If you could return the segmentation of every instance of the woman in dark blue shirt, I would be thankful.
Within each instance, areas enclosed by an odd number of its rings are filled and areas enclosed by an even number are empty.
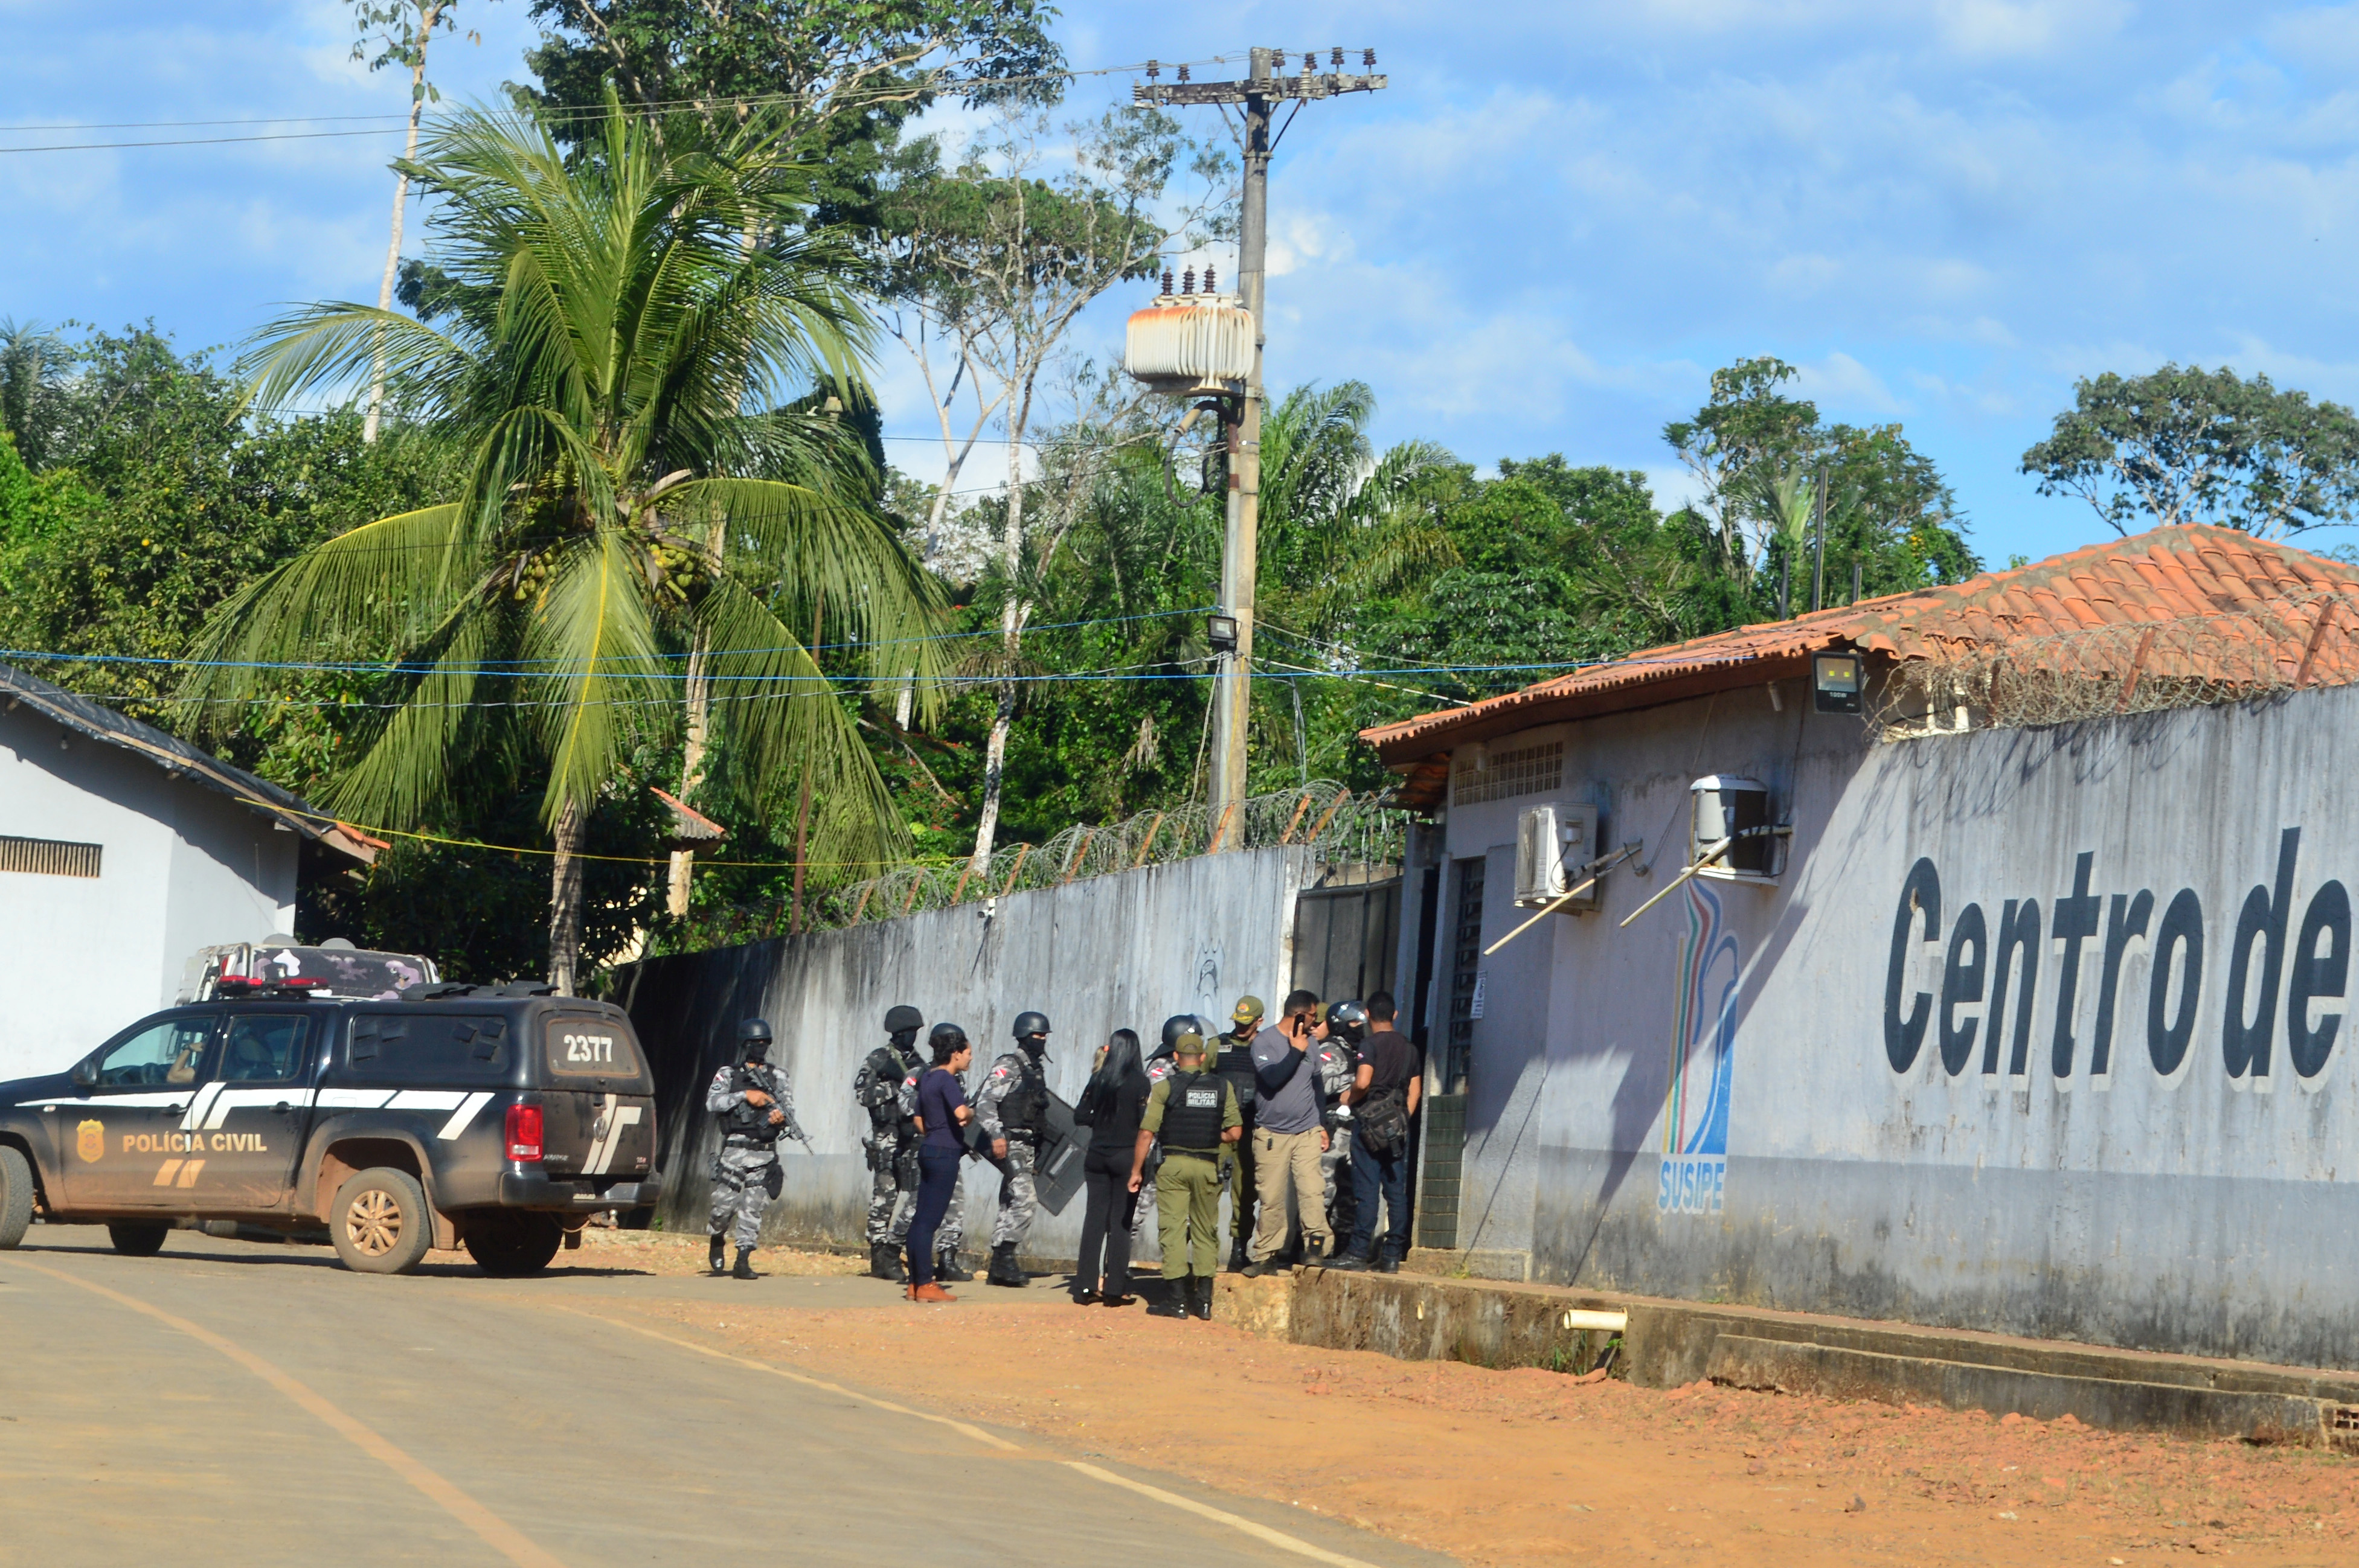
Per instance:
[[[919,1147],[920,1184],[908,1238],[908,1299],[915,1302],[949,1302],[957,1298],[933,1281],[934,1239],[955,1190],[963,1147],[958,1131],[973,1116],[959,1076],[972,1064],[973,1049],[962,1030],[952,1022],[937,1023],[929,1037],[934,1064],[919,1079],[915,1120],[923,1136]]]

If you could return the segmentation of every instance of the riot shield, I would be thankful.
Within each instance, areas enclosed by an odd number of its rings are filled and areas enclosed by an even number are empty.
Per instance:
[[[1089,1141],[1089,1130],[1075,1123],[1072,1108],[1050,1090],[1035,1162],[1035,1185],[1038,1203],[1054,1216],[1060,1214],[1084,1184],[1084,1159]]]

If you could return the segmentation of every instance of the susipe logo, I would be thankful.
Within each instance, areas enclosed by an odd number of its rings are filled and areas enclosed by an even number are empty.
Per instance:
[[[1949,1076],[1959,1076],[1978,1060],[1983,1076],[2028,1079],[2038,1023],[2052,1077],[2068,1081],[2083,1061],[2092,1087],[2106,1088],[2118,1061],[2134,1057],[2141,1042],[2153,1072],[2172,1086],[2185,1076],[2205,1002],[2207,914],[2196,891],[2182,887],[2163,904],[2154,891],[2093,892],[2093,851],[2078,855],[2070,893],[2053,899],[2045,936],[2038,898],[2008,898],[1993,925],[1981,903],[1963,904],[1945,925],[1941,879],[1931,859],[1919,859],[1904,881],[1894,920],[1884,1011],[1886,1049],[1893,1071],[1907,1074],[1930,1039]],[[2293,904],[2301,829],[2283,829],[2273,881],[2252,886],[2236,913],[2215,1011],[2223,1071],[2235,1088],[2267,1092],[2278,1069],[2278,1024],[2282,1016],[2285,1063],[2306,1088],[2319,1082],[2340,1033],[2350,968],[2352,923],[2350,897],[2339,880],[2319,883],[2297,918]],[[1947,934],[1938,994],[1910,988],[1920,945],[1940,943]],[[2098,956],[2093,1020],[2081,1037],[2085,957]],[[2146,984],[2125,992],[2124,979],[2134,955],[2149,956]],[[2042,959],[2054,949],[2053,1000],[2042,1007]]]

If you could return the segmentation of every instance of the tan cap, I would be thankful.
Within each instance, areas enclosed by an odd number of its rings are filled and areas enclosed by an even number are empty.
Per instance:
[[[1205,1044],[1202,1035],[1190,1031],[1178,1036],[1174,1043],[1173,1053],[1174,1056],[1189,1054],[1202,1055],[1205,1050]]]
[[[1257,1021],[1265,1015],[1266,1010],[1264,1002],[1257,996],[1246,995],[1240,998],[1233,1011],[1232,1022],[1242,1024]]]

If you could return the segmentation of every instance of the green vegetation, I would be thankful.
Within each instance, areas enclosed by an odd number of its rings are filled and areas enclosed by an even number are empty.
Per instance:
[[[321,303],[266,325],[232,373],[150,328],[65,334],[0,319],[0,639],[20,665],[179,730],[395,841],[373,870],[306,887],[303,931],[431,952],[462,979],[544,971],[568,983],[641,943],[692,940],[696,916],[746,903],[790,914],[910,854],[945,861],[1204,796],[1209,610],[1218,600],[1225,470],[1216,425],[1083,358],[1068,330],[1093,298],[1229,229],[1230,163],[1147,110],[1052,127],[1061,57],[1035,0],[701,5],[672,0],[539,0],[544,38],[518,119],[472,112],[443,119],[401,171],[428,196],[428,254],[402,265],[397,309]],[[1567,666],[1809,608],[1822,475],[1827,601],[1949,581],[1977,569],[1948,486],[1897,427],[1828,425],[1765,357],[1718,371],[1697,413],[1664,433],[1696,477],[1697,503],[1666,512],[1640,475],[1543,455],[1478,467],[1426,441],[1374,446],[1375,396],[1353,381],[1276,390],[1265,419],[1252,790],[1323,777],[1373,790],[1386,777],[1357,736],[1367,724],[1513,688]],[[908,350],[932,388],[950,479],[936,488],[889,470],[870,384],[875,354]],[[983,135],[954,157],[905,127],[927,103],[953,98],[991,110]],[[722,823],[727,837],[683,860],[659,787]],[[382,383],[383,438],[368,442],[359,405]]]

